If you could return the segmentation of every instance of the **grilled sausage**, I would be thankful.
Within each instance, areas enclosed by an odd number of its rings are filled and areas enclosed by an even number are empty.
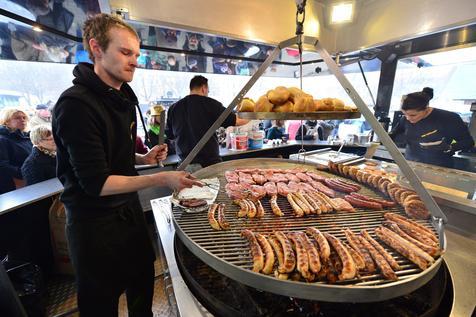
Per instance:
[[[296,264],[296,259],[291,243],[284,233],[280,231],[275,231],[274,234],[280,243],[283,249],[284,259],[284,263],[283,267],[285,272],[288,273],[292,272],[295,268]]]
[[[346,237],[351,247],[361,255],[365,263],[365,266],[368,272],[371,273],[375,272],[375,265],[369,252],[362,244],[358,238],[350,229],[346,228],[344,231]]]
[[[274,251],[278,260],[278,264],[277,271],[279,274],[283,274],[287,273],[285,267],[284,258],[284,254],[283,249],[278,239],[273,235],[272,235],[268,237],[268,240]]]
[[[273,271],[274,264],[275,260],[275,256],[272,248],[265,236],[258,233],[256,233],[255,236],[264,254],[264,261],[265,259],[264,265],[261,271],[265,274],[271,274]]]
[[[360,208],[364,208],[376,210],[383,210],[383,208],[381,204],[375,202],[364,200],[362,200],[354,196],[349,195],[345,195],[347,196],[344,196],[344,199],[349,202],[352,206]]]
[[[440,254],[440,250],[439,248],[427,245],[416,239],[412,237],[402,230],[398,225],[398,224],[392,221],[383,221],[382,224],[399,235],[403,238],[412,243],[421,249],[429,254],[434,257],[438,256]]]
[[[350,193],[356,190],[352,187],[347,186],[336,182],[332,179],[327,179],[324,181],[327,186],[332,189],[335,190],[346,193]]]
[[[224,213],[225,209],[225,205],[224,203],[220,203],[218,207],[218,223],[221,228],[221,229],[226,230],[230,229],[230,225],[228,221],[226,219]]]
[[[333,247],[342,262],[342,270],[339,276],[339,280],[351,279],[355,277],[357,273],[357,269],[356,268],[355,263],[346,247],[342,243],[339,239],[328,233],[323,233],[326,238]]]
[[[379,227],[375,229],[376,236],[398,252],[417,265],[420,269],[424,270],[431,264],[434,262],[434,259],[429,255],[419,248],[398,235],[392,231],[384,227]]]
[[[295,213],[295,216],[298,217],[302,217],[304,216],[304,212],[299,205],[295,202],[294,197],[290,192],[287,196],[287,199]]]
[[[301,209],[306,215],[310,214],[310,209],[308,205],[303,201],[300,198],[297,194],[299,193],[294,193],[292,194],[291,194],[294,201]]]
[[[194,208],[203,206],[207,205],[207,201],[203,199],[197,199],[194,198],[190,199],[183,199],[179,201],[179,204],[184,207],[189,208]]]
[[[327,212],[330,212],[334,210],[332,202],[330,198],[324,194],[319,192],[315,192],[314,194],[315,196],[313,197],[318,197],[322,203],[326,206]]]
[[[302,277],[308,281],[312,281],[315,277],[314,274],[309,271],[309,259],[308,254],[301,239],[297,233],[293,232],[288,233],[288,237],[292,242],[294,246],[294,249],[296,253],[297,262],[296,267],[297,271],[302,275]]]
[[[215,213],[218,208],[218,204],[214,203],[215,204],[210,205],[208,212],[208,220],[211,227],[215,230],[221,230],[221,228],[215,217]]]
[[[321,264],[318,251],[317,250],[313,243],[309,240],[308,236],[303,232],[299,232],[299,235],[308,254],[309,266],[310,271],[316,274],[321,270]]]
[[[413,218],[420,219],[427,219],[430,217],[430,213],[423,202],[420,200],[412,200],[408,201],[408,200],[404,203],[404,207],[406,214]]]
[[[295,200],[296,202],[296,198],[303,204],[300,204],[301,207],[305,212],[307,214],[315,213],[315,211],[313,207],[306,199],[303,195],[302,193],[298,192],[294,194],[295,196]],[[302,207],[304,206],[305,208]],[[307,211],[309,212],[306,212]]]
[[[241,231],[241,235],[247,239],[249,243],[250,251],[252,256],[253,262],[253,271],[258,273],[259,272],[263,269],[264,265],[264,258],[262,250],[254,234],[251,230],[246,229]]]
[[[315,214],[321,214],[321,212],[320,203],[319,203],[313,198],[308,194],[306,193],[302,193],[302,195],[311,206]]]
[[[252,218],[256,217],[257,214],[257,210],[256,206],[252,200],[246,199],[248,200],[245,200],[248,204],[249,207],[247,216],[248,218]]]
[[[439,247],[437,242],[436,242],[430,238],[431,237],[424,232],[423,232],[411,226],[404,222],[399,222],[401,223],[397,223],[400,229],[401,229],[406,233],[415,239],[416,239],[425,244],[432,247]]]
[[[264,217],[265,212],[263,207],[260,201],[261,200],[256,200],[254,203],[256,207],[257,211],[256,216],[258,218],[260,218]]]
[[[356,184],[345,181],[341,179],[333,178],[335,179],[331,179],[335,182],[343,185],[354,189],[354,191],[359,191],[361,188],[362,187]]]
[[[358,236],[357,237],[365,249],[367,249],[379,269],[384,277],[389,280],[398,280],[397,276],[387,261],[364,237]]]
[[[306,232],[312,236],[316,241],[319,247],[319,252],[322,262],[324,263],[328,261],[331,253],[330,246],[327,240],[321,232],[317,229],[313,227],[307,227]]]
[[[382,255],[392,268],[394,270],[400,270],[401,268],[397,261],[375,240],[370,236],[366,230],[361,230],[361,235]]]
[[[271,208],[273,212],[276,216],[282,216],[284,215],[277,203],[277,195],[273,195],[272,197],[271,195],[270,202]]]
[[[233,201],[234,204],[239,205],[240,209],[237,215],[239,217],[243,217],[247,216],[249,209],[249,207],[245,200],[241,199],[238,199]]]
[[[431,229],[428,228],[422,225],[403,216],[393,213],[388,212],[384,214],[384,217],[389,220],[396,222],[397,224],[404,223],[405,223],[413,228],[419,232],[422,232],[426,234],[431,239],[435,242],[438,243],[438,239]]]
[[[396,206],[396,203],[392,201],[382,200],[384,199],[378,199],[354,192],[350,194],[350,195],[362,200],[370,201],[371,202],[375,202],[380,204],[384,207],[392,207]]]
[[[366,268],[365,262],[362,256],[356,251],[351,247],[347,246],[347,248],[353,259],[355,263],[356,267],[358,271],[362,270]]]

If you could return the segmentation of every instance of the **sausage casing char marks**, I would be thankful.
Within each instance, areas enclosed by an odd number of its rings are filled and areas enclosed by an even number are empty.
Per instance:
[[[264,265],[262,269],[262,273],[267,274],[271,274],[273,271],[274,264],[275,260],[275,256],[272,247],[267,239],[264,235],[255,232],[255,236],[261,248],[262,252],[264,255],[264,261],[265,259]]]
[[[305,213],[304,212],[304,211],[297,202],[296,202],[292,193],[288,193],[287,198],[287,199],[295,213],[295,216],[298,217],[303,217]]]
[[[299,235],[295,232],[291,232],[286,236],[291,240],[295,250],[296,254],[296,268],[298,272],[302,275],[302,277],[308,281],[312,281],[315,277],[313,273],[310,272],[309,267],[309,259],[307,251]]]
[[[342,262],[342,270],[339,276],[339,280],[345,280],[354,278],[356,276],[357,272],[356,266],[349,252],[339,239],[328,233],[323,233],[325,237],[333,247]]]
[[[400,228],[397,223],[396,223],[392,221],[385,221],[384,220],[383,225],[393,231],[399,235],[403,238],[412,243],[423,250],[429,254],[434,257],[440,255],[440,249],[437,247],[432,246],[425,244],[409,235]]]
[[[270,199],[270,204],[273,214],[275,214],[277,216],[282,216],[284,215],[277,203],[277,195],[272,195]]]
[[[396,271],[401,269],[400,265],[398,263],[393,257],[393,256],[384,249],[376,240],[371,237],[369,233],[365,230],[361,230],[361,234],[363,238],[364,238],[382,255],[386,260],[392,268],[392,269]]]
[[[250,250],[253,262],[253,266],[252,270],[255,272],[259,272],[263,269],[264,265],[264,256],[261,248],[254,234],[251,230],[245,229],[246,230],[242,230],[241,235],[247,239],[249,243]]]
[[[292,248],[292,244],[284,233],[280,231],[275,231],[274,234],[276,238],[277,238],[283,249],[284,259],[284,269],[285,273],[290,273],[295,269],[296,263],[296,258],[294,252]]]
[[[321,264],[319,255],[318,251],[314,245],[308,237],[304,232],[299,232],[298,234],[308,254],[309,265],[310,271],[316,274],[321,270]]]
[[[330,246],[327,240],[321,232],[317,229],[313,227],[308,227],[307,229],[306,227],[306,232],[312,236],[316,241],[319,247],[319,252],[321,259],[324,263],[328,261],[331,253]]]
[[[275,252],[278,262],[278,266],[275,272],[275,276],[279,279],[286,279],[288,278],[288,274],[285,266],[284,253],[282,246],[278,239],[273,235],[272,235],[268,237],[268,240],[270,244]]]
[[[392,231],[386,228],[382,227],[375,228],[375,232],[378,238],[394,249],[412,262],[416,264],[419,268],[423,270],[427,268],[434,261],[433,258],[417,247],[401,237]],[[427,257],[431,258],[431,262],[429,261]]]
[[[364,248],[366,248],[375,262],[385,279],[392,280],[398,280],[397,276],[383,255],[380,254],[365,238],[361,236],[357,236],[357,237]]]
[[[347,240],[352,248],[363,258],[365,265],[366,268],[369,273],[371,273],[375,272],[375,265],[369,252],[362,244],[360,240],[358,238],[350,229],[347,228],[343,230],[347,239]]]
[[[226,219],[224,213],[225,209],[225,205],[224,203],[220,203],[218,207],[218,223],[221,228],[221,229],[226,230],[230,229],[230,225]]]

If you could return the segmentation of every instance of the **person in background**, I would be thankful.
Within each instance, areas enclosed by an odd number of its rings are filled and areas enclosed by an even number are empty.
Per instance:
[[[147,146],[146,146],[142,140],[142,139],[138,134],[136,137],[135,148],[135,152],[139,154],[146,154],[149,150]]]
[[[51,125],[51,112],[47,105],[45,104],[40,104],[36,106],[36,110],[35,113],[30,119],[29,126],[30,124],[30,129],[38,125],[45,125],[43,124]]]
[[[199,75],[192,78],[190,82],[190,94],[177,102],[169,108],[167,116],[167,135],[170,139],[174,139],[176,151],[182,161],[185,159],[206,132],[225,110],[222,104],[216,100],[208,97],[209,90],[208,83],[208,79],[203,76]],[[212,136],[192,161],[196,166],[190,166],[191,171],[198,168],[208,166],[222,161],[219,152],[219,147],[217,135],[213,134]],[[235,113],[230,113],[224,121],[221,126],[225,128],[232,126],[240,126],[246,124],[249,120],[238,118]]]
[[[28,132],[26,130],[29,118],[25,112],[17,108],[4,108],[0,113],[0,194],[8,192],[24,186],[24,182],[21,172],[21,166],[32,150],[32,144],[30,140]]]
[[[283,136],[285,132],[284,126],[285,122],[284,120],[273,120],[272,122],[272,126],[268,131],[266,135],[267,140],[281,139]]]
[[[53,138],[51,126],[47,125],[36,125],[30,132],[30,138],[33,145],[33,149],[22,165],[21,170],[23,177],[27,185],[31,185],[37,183],[56,177],[56,145]]]
[[[295,140],[311,140],[322,139],[322,129],[319,129],[319,127],[316,120],[306,120],[303,125],[301,125],[296,134]]]
[[[402,97],[401,109],[404,115],[399,122],[394,128],[390,134],[392,138],[397,138],[397,136],[403,134],[406,142],[405,158],[409,160],[452,168],[454,165],[453,156],[456,151],[471,149],[474,145],[474,141],[470,134],[468,129],[458,114],[445,110],[429,107],[429,102],[433,97],[433,88],[425,87],[422,91],[411,93]]]
[[[150,108],[150,114],[148,120],[148,128],[149,142],[146,141],[146,145],[150,148],[158,144],[159,133],[161,128],[160,125],[160,117],[161,113],[165,110],[163,106],[161,105],[152,105]]]
[[[137,190],[158,186],[167,187],[178,191],[194,185],[203,185],[187,172],[168,171],[139,176],[134,165],[155,164],[167,157],[167,145],[155,146],[145,155],[136,154],[134,145],[136,137],[138,99],[127,83],[132,81],[140,51],[139,37],[132,27],[119,18],[106,14],[98,14],[85,20],[83,32],[83,44],[94,64],[80,63],[73,70],[73,86],[64,91],[54,108],[52,127],[57,150],[57,174],[64,187],[61,198],[66,210],[66,232],[70,255],[75,272],[79,312],[81,316],[118,316],[118,299],[125,290],[129,316],[152,316],[152,304],[154,285],[154,266],[155,254],[148,232],[148,228],[138,196]]]

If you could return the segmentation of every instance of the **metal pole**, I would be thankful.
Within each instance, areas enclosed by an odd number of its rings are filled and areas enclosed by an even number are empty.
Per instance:
[[[419,195],[422,200],[430,211],[436,224],[441,226],[441,222],[446,223],[448,218],[446,216],[441,210],[432,197],[428,192],[421,182],[421,181],[396,146],[393,141],[377,120],[370,110],[366,105],[357,92],[336,64],[329,54],[320,44],[316,38],[306,37],[304,41],[305,43],[314,45],[317,51],[324,60],[330,70],[336,77],[346,92],[355,104],[364,117],[370,124],[401,170],[404,175],[408,180],[413,188]]]

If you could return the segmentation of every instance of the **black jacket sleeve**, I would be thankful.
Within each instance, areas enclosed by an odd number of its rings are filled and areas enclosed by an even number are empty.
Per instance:
[[[9,141],[2,137],[0,137],[0,173],[7,176],[21,179],[22,177],[20,167],[11,164],[11,160],[10,155],[11,155],[8,144]]]
[[[64,98],[55,106],[56,128],[55,135],[59,137],[60,145],[67,152],[69,163],[75,176],[84,192],[92,196],[99,196],[106,179],[110,176],[111,172],[107,162],[104,144],[102,129],[106,129],[105,124],[99,119],[92,106],[73,98]]]
[[[451,146],[453,151],[467,150],[471,149],[474,145],[474,141],[470,133],[468,128],[463,121],[459,115],[454,112],[448,123],[448,131],[449,137],[447,141]]]

